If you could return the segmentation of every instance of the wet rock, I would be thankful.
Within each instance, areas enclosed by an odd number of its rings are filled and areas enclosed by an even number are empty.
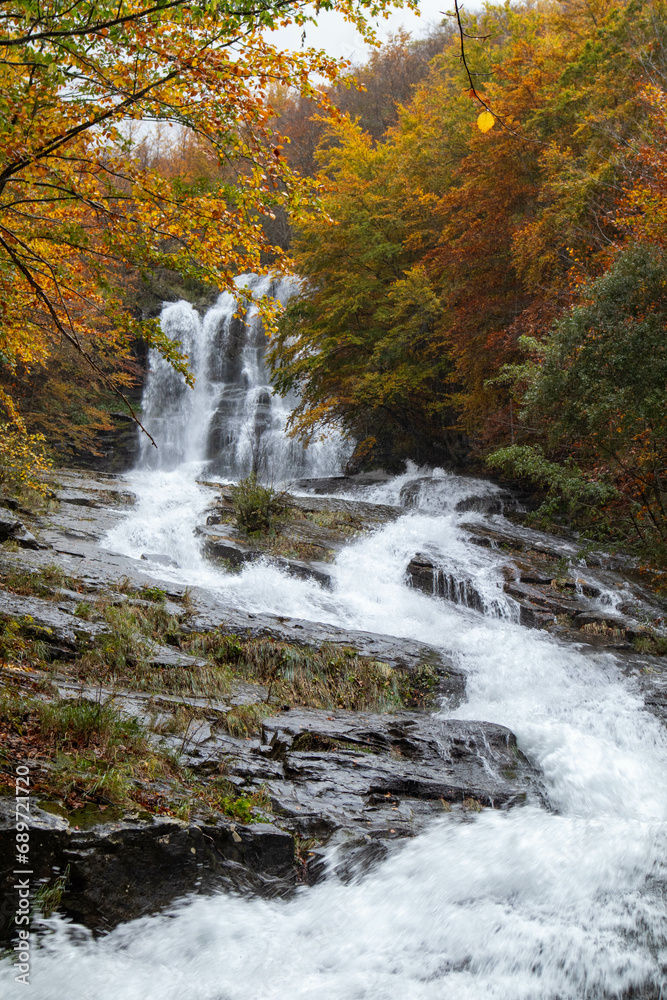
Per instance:
[[[334,494],[340,492],[350,492],[367,487],[389,482],[392,477],[380,469],[370,473],[363,473],[355,475],[320,478],[307,478],[299,480],[295,483],[295,489],[306,490],[315,494]]]
[[[544,615],[551,620],[555,620],[558,616],[575,614],[582,609],[582,603],[571,596],[569,592],[563,594],[557,589],[551,586],[545,587],[517,582],[507,582],[504,587],[505,592],[517,602],[520,610],[520,623],[532,627],[532,620],[541,621]]]
[[[20,511],[21,509],[19,501],[15,498],[7,494],[0,493],[0,517],[2,513],[2,508],[7,508],[11,511]]]
[[[509,492],[503,492],[493,495],[483,495],[467,497],[457,502],[454,509],[458,512],[467,512],[471,511],[489,514],[501,514],[506,512],[508,508],[517,508],[518,502]]]
[[[625,675],[633,680],[642,696],[647,710],[656,715],[663,725],[667,725],[667,657],[653,656],[625,650],[614,649],[614,657],[617,664]]]
[[[73,615],[74,602],[65,601],[65,608],[61,607],[58,603],[37,597],[19,595],[0,589],[0,617],[22,620],[24,629],[36,638],[45,642],[56,655],[77,651],[81,643],[89,640],[109,630],[105,624],[87,621]]]
[[[304,496],[285,494],[288,511],[287,517],[276,526],[282,537],[299,541],[311,541],[325,548],[338,549],[348,542],[355,531],[371,529],[400,517],[404,512],[400,507],[336,497]],[[210,482],[200,483],[219,490],[219,501],[207,510],[206,525],[226,524],[226,530],[237,536],[244,536],[233,524],[235,517],[233,493],[230,487]],[[313,518],[302,518],[299,514],[313,515]],[[258,536],[254,541],[261,542],[262,537]]]
[[[441,480],[425,477],[414,479],[406,483],[402,488],[399,495],[400,505],[409,508],[419,508],[425,511],[436,511],[447,507],[458,512],[470,511],[487,514],[502,514],[508,509],[516,509],[519,505],[513,494],[506,490],[501,490],[491,485],[486,485],[479,480],[474,480],[461,476],[455,482],[451,481],[451,494],[448,500],[443,491],[443,484]],[[468,495],[455,499],[467,488]]]
[[[582,629],[588,626],[597,627],[601,630],[608,630],[620,634],[624,631],[627,624],[625,620],[615,616],[603,614],[599,612],[586,611],[584,612],[578,612],[573,619],[573,623],[577,628]]]
[[[597,598],[601,596],[601,588],[580,577],[573,578],[559,576],[559,566],[551,560],[532,558],[529,553],[518,559],[514,559],[511,566],[507,567],[506,576],[509,582],[516,580],[520,583],[545,587],[555,587],[562,593],[570,593],[575,599],[583,596],[589,598]]]
[[[108,822],[100,810],[95,824],[88,819],[88,828],[76,828],[77,810],[65,818],[33,805],[30,836],[31,884],[35,889],[39,882],[50,882],[68,870],[68,879],[60,910],[67,916],[98,932],[110,929],[117,924],[161,910],[176,899],[190,893],[207,893],[223,887],[269,893],[288,892],[295,882],[293,836],[269,824],[239,825],[223,817],[188,824],[172,818],[151,817],[146,813]],[[15,840],[15,806],[13,797],[0,798],[0,882],[4,899],[12,899]],[[11,931],[9,911],[0,910],[0,940],[7,940]]]
[[[471,579],[464,577],[459,577],[454,574],[434,565],[426,555],[418,554],[409,563],[406,572],[407,579],[411,586],[433,596],[438,596],[457,604],[479,611],[484,611],[484,602]]]
[[[136,501],[136,495],[128,491],[103,489],[90,490],[62,489],[56,491],[56,498],[58,502],[87,507],[96,507],[106,504],[114,504],[131,505]]]
[[[406,570],[406,576],[411,586],[421,590],[428,594],[435,594],[435,584],[436,568],[432,562],[424,555],[418,554],[410,561]]]
[[[370,657],[399,670],[414,673],[425,665],[433,668],[438,678],[437,694],[448,699],[450,705],[458,704],[465,694],[465,675],[454,663],[452,658],[419,641],[369,632],[345,629],[329,624],[264,613],[248,613],[239,609],[214,603],[210,594],[195,591],[199,610],[181,626],[185,631],[204,632],[220,629],[222,633],[250,638],[273,638],[301,646],[318,648],[326,643],[352,648],[360,655]]]
[[[229,525],[224,532],[208,525],[196,528],[196,535],[202,539],[202,552],[204,556],[211,559],[224,561],[233,566],[240,566],[247,562],[259,560],[265,553],[260,549],[254,546],[235,529]]]
[[[379,504],[356,500],[345,499],[334,497],[309,497],[291,496],[290,501],[294,506],[307,513],[344,514],[348,516],[351,522],[368,528],[394,520],[404,513],[400,507],[386,504]]]
[[[69,503],[79,506],[98,507],[98,502],[97,498],[86,493],[70,490],[60,490],[56,492],[56,499],[62,503]]]
[[[42,549],[48,547],[39,542],[31,532],[27,530],[23,523],[16,515],[13,510],[6,507],[0,507],[0,542],[11,540],[16,541],[22,548],[35,549]]]
[[[352,837],[379,839],[414,835],[424,824],[455,806],[506,808],[543,797],[538,774],[518,750],[515,737],[508,729],[489,723],[437,719],[424,713],[400,713],[396,715],[293,709],[263,720],[262,742],[253,753],[267,761],[263,768],[241,752],[230,760],[230,772],[254,782],[262,781],[268,790],[278,822],[304,837],[342,843]]]
[[[154,563],[161,566],[178,568],[178,563],[170,557],[164,554],[156,553],[142,553],[141,558],[142,560]]]
[[[4,541],[12,537],[15,531],[23,527],[22,522],[15,515],[12,511],[5,507],[0,507],[0,541]]]
[[[330,573],[323,564],[298,560],[290,559],[283,557],[276,557],[273,561],[276,565],[285,570],[288,574],[297,578],[306,580],[311,579],[317,582],[321,586],[327,589],[331,588],[331,577]]]
[[[154,646],[147,658],[147,663],[152,666],[159,668],[178,668],[193,669],[204,668],[208,665],[206,660],[202,658],[198,658],[184,653],[177,649],[166,646]]]
[[[202,549],[205,556],[210,559],[223,561],[234,567],[260,560],[276,565],[283,569],[290,575],[303,579],[312,579],[325,587],[330,587],[331,583],[330,572],[322,563],[289,558],[275,555],[263,548],[257,548],[236,529],[229,527],[223,535],[215,528],[208,526],[197,528],[197,534],[204,539]]]
[[[544,533],[533,531],[506,523],[492,524],[464,523],[460,525],[472,543],[485,547],[503,549],[509,552],[529,552],[532,556],[536,553],[556,562],[564,556],[575,556],[577,547],[568,541],[555,538]]]

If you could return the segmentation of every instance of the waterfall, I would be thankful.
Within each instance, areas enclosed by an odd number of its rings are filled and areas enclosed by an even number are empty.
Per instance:
[[[225,291],[202,318],[189,302],[165,303],[161,316],[162,330],[186,353],[196,383],[192,390],[156,350],[150,350],[148,375],[142,401],[144,424],[157,443],[157,448],[142,434],[140,466],[170,471],[184,464],[205,464],[207,473],[234,480],[254,471],[265,480],[280,482],[304,476],[336,474],[344,458],[345,444],[339,436],[315,442],[307,449],[286,433],[287,418],[298,401],[293,397],[281,398],[273,393],[264,359],[267,339],[256,301],[266,295],[284,305],[295,291],[295,279],[252,275],[239,276],[236,286],[251,294],[247,303]]]

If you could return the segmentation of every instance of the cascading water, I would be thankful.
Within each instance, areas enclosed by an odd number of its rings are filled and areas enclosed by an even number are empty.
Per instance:
[[[584,653],[541,632],[520,627],[502,588],[503,551],[470,544],[470,526],[492,517],[502,527],[499,496],[494,486],[443,473],[410,469],[403,477],[355,491],[354,498],[380,503],[407,504],[403,516],[344,548],[332,568],[332,590],[287,575],[275,565],[254,564],[228,575],[200,558],[193,530],[210,495],[195,482],[191,471],[142,470],[131,476],[139,503],[106,539],[106,547],[133,556],[144,550],[177,553],[180,568],[159,568],[159,577],[205,588],[210,600],[249,611],[263,611],[422,640],[452,655],[467,675],[467,700],[450,715],[505,724],[516,733],[522,751],[541,769],[550,809],[533,806],[441,819],[357,882],[343,884],[333,877],[288,901],[216,896],[185,901],[170,913],[137,921],[96,940],[56,917],[33,963],[31,993],[35,1000],[354,1000],[595,1000],[664,998],[667,978],[667,736],[657,719],[648,713],[638,692],[621,674],[612,653]],[[197,398],[173,392],[170,464],[196,455],[203,462],[210,437],[197,437],[204,420],[193,413],[215,414],[229,384],[223,376]],[[435,566],[474,585],[486,613],[406,586],[406,566],[416,553],[425,553]],[[7,1000],[25,995],[5,964],[0,979]],[[223,462],[231,473],[240,445],[236,436]],[[216,307],[231,322],[231,302]]]
[[[225,292],[202,318],[190,303],[183,301],[164,305],[161,317],[162,329],[187,355],[195,380],[194,390],[189,389],[184,380],[154,349],[150,353],[150,368],[142,402],[145,426],[157,443],[157,450],[144,434],[141,441],[141,466],[170,470],[192,463],[206,464],[208,473],[235,480],[253,471],[265,479],[280,482],[304,475],[324,475],[339,470],[343,443],[337,438],[315,443],[307,450],[285,434],[285,425],[295,400],[273,395],[264,363],[266,336],[255,301],[265,295],[277,299],[283,306],[295,289],[294,279],[244,274],[236,282],[250,300],[240,307],[241,299]]]

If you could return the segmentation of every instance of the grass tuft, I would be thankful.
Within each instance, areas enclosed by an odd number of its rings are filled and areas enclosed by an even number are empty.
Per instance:
[[[278,492],[271,487],[262,486],[258,481],[255,473],[252,473],[236,485],[231,487],[232,502],[238,527],[250,534],[258,532],[268,532],[280,518],[284,516],[291,505],[287,494]]]
[[[81,588],[81,582],[66,574],[62,568],[55,564],[50,564],[38,570],[33,570],[18,568],[11,568],[0,575],[0,582],[2,587],[14,593],[26,596],[36,596],[53,599],[59,597],[58,590],[64,588],[77,591]]]

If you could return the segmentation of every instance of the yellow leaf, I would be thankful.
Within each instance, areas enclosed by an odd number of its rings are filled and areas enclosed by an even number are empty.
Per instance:
[[[495,120],[495,116],[487,110],[485,110],[478,116],[477,125],[481,132],[486,133],[494,126]]]

